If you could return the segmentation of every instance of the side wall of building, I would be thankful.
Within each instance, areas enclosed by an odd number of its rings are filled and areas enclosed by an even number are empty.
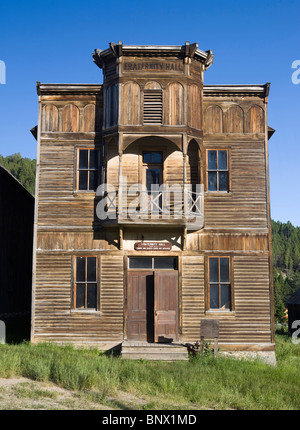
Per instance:
[[[32,253],[34,210],[34,199],[10,173],[0,166],[0,319],[6,321],[6,319],[23,314],[30,316],[31,300]]]

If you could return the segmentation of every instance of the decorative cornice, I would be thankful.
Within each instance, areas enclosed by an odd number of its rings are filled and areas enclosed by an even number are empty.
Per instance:
[[[253,96],[265,98],[268,97],[269,93],[270,83],[267,83],[263,85],[204,85],[203,89],[203,93],[204,97],[219,97],[224,96],[228,97],[230,96],[234,97],[235,96],[239,97],[244,96]]]
[[[123,45],[122,41],[116,44],[111,42],[108,49],[104,50],[95,49],[95,51],[92,55],[94,61],[98,67],[103,68],[106,61],[123,56],[146,57],[175,57],[184,58],[186,57],[193,58],[204,64],[206,69],[213,63],[214,56],[211,50],[203,51],[198,48],[198,44],[196,43],[191,44],[187,42],[183,45]]]
[[[96,95],[102,93],[102,85],[98,84],[43,84],[37,81],[37,91],[38,95],[65,94],[75,94],[79,95],[86,94],[91,94]]]

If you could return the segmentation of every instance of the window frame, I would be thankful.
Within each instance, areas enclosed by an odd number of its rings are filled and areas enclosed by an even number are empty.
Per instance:
[[[89,255],[85,254],[83,255],[77,255],[73,256],[72,267],[73,265],[72,276],[72,284],[71,305],[71,310],[74,312],[100,312],[100,279],[99,256],[93,254]],[[94,308],[85,307],[83,308],[76,307],[77,284],[85,284],[85,306],[87,303],[87,283],[96,284],[96,307]],[[85,276],[86,277],[85,281],[77,281],[76,277],[77,267],[77,258],[85,258],[86,260],[85,264],[86,270],[87,268],[87,258],[96,258],[96,281],[87,281],[87,270]]]
[[[156,270],[163,271],[170,271],[170,270],[174,271],[179,271],[179,265],[178,256],[164,255],[129,255],[128,258],[127,265],[127,269],[131,271],[158,271]],[[170,258],[174,259],[174,263],[175,263],[173,268],[159,268],[155,267],[155,258],[164,259]],[[150,260],[151,260],[151,267],[140,267],[134,268],[130,267],[131,258],[140,259],[146,258]]]
[[[81,146],[76,148],[76,158],[75,187],[76,192],[81,193],[95,193],[97,189],[97,187],[101,184],[102,180],[101,175],[102,177],[102,160],[101,147],[87,147]],[[79,186],[79,175],[80,171],[88,171],[88,176],[87,189],[80,189]],[[80,151],[81,151],[84,150],[88,151],[88,168],[86,169],[79,168],[80,156]],[[95,190],[93,189],[89,189],[90,177],[90,171],[97,172],[98,176],[98,184]],[[95,168],[91,169],[90,166],[90,151],[98,151],[98,168]]]
[[[212,147],[206,148],[205,161],[205,191],[210,194],[227,195],[231,193],[231,149],[230,147],[226,147],[214,146],[216,147]],[[217,164],[218,162],[218,152],[221,151],[226,151],[227,153],[227,170],[221,169],[208,169],[208,152],[210,151],[216,151],[217,153]],[[217,173],[217,190],[209,190],[208,187],[208,173],[211,171],[216,171]],[[227,190],[219,190],[219,172],[224,172],[226,171],[227,173]]]
[[[234,299],[234,260],[233,256],[227,254],[225,255],[215,254],[217,255],[212,255],[206,256],[205,265],[206,268],[205,273],[205,279],[206,301],[205,299],[206,307],[206,312],[217,313],[222,313],[231,314],[235,312]],[[224,308],[220,307],[221,301],[220,302],[221,292],[221,284],[228,284],[230,288],[230,308]],[[229,282],[221,282],[220,277],[220,258],[227,258],[229,262]],[[210,284],[216,284],[219,288],[219,308],[211,308],[210,303]],[[210,282],[210,258],[218,258],[218,272],[219,270],[218,278],[218,282]]]

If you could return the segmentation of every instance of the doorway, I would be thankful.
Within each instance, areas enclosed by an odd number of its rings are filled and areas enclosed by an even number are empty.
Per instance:
[[[127,337],[129,341],[160,342],[170,342],[178,340],[178,282],[177,257],[129,257],[129,269],[127,279]]]

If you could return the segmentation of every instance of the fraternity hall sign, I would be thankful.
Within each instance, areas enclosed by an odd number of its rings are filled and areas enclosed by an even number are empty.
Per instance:
[[[154,251],[168,251],[172,249],[172,246],[170,242],[136,242],[134,246],[134,249],[140,251],[146,250],[149,251],[149,250]]]
[[[165,61],[167,62],[149,61],[124,61],[123,66],[123,72],[130,72],[134,71],[145,72],[175,72],[184,73],[184,66],[182,62],[178,61]]]

